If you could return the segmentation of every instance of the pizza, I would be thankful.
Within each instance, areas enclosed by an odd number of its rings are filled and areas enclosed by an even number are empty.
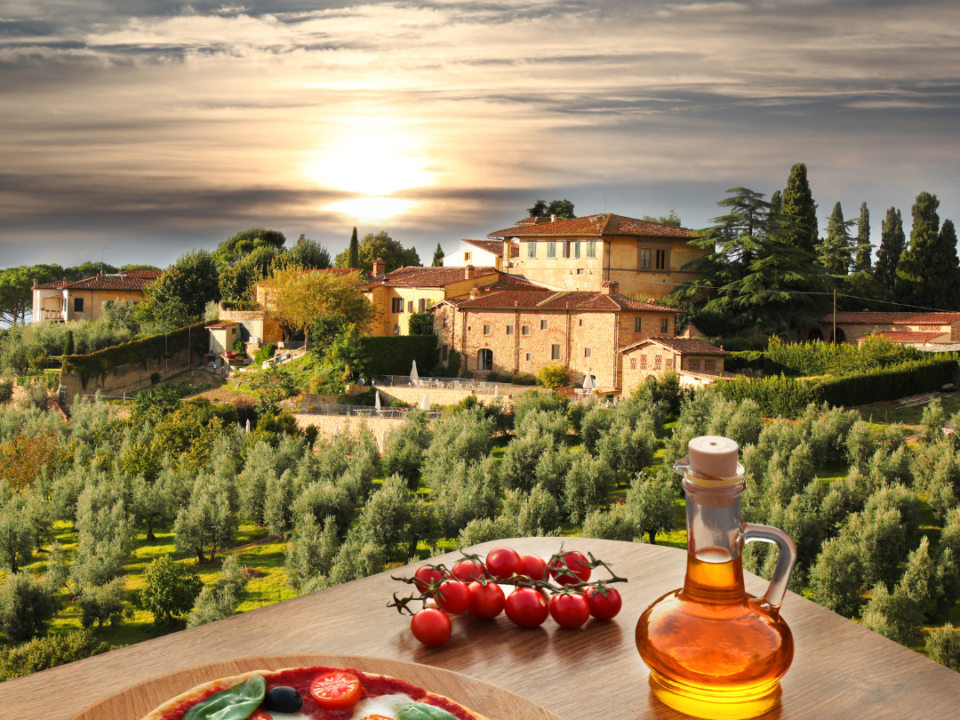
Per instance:
[[[254,671],[201,684],[164,703],[146,716],[142,720],[295,720],[488,720],[484,717],[445,697],[395,678],[367,673],[351,668],[317,667]]]

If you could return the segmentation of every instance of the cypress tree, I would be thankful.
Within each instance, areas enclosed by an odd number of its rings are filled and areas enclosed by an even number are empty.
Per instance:
[[[958,264],[956,231],[952,221],[946,221],[941,230],[938,215],[939,201],[935,195],[922,191],[912,209],[913,223],[909,247],[902,254],[897,267],[895,289],[899,301],[908,304],[951,310],[960,307],[960,268]]]
[[[820,263],[831,273],[835,275],[848,275],[851,260],[851,239],[849,233],[849,227],[854,221],[844,221],[841,203],[837,202],[829,218],[827,236],[820,247],[819,252]]]
[[[439,242],[433,256],[432,266],[437,267],[442,266],[444,254],[442,249]]]
[[[769,215],[776,216],[782,214],[783,210],[783,199],[781,191],[777,190],[771,195]]]
[[[897,208],[891,206],[888,210],[882,226],[881,241],[874,270],[875,278],[891,293],[894,289],[897,266],[906,244],[905,236],[903,231],[901,213]]]
[[[795,227],[790,230],[782,240],[788,244],[815,253],[818,240],[817,204],[814,202],[807,178],[807,169],[805,163],[797,163],[792,167],[786,188],[782,197],[782,212],[787,215],[795,216],[797,220]]]
[[[870,217],[866,202],[862,202],[860,209],[860,216],[858,222],[858,231],[856,240],[855,263],[855,272],[868,271],[871,269],[871,252],[872,246],[870,242]]]
[[[359,241],[356,227],[354,226],[349,247],[349,254],[348,267],[356,269],[359,268]]]
[[[73,355],[75,352],[75,345],[74,338],[72,330],[67,330],[65,337],[64,346],[63,345],[62,355],[65,356]]]

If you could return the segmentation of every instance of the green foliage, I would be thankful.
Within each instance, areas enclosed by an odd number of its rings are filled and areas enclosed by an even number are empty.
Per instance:
[[[383,460],[385,471],[391,475],[398,475],[403,478],[411,489],[415,489],[420,476],[424,452],[431,443],[433,434],[429,426],[429,420],[426,413],[418,410],[408,412],[399,428],[390,434]]]
[[[642,219],[645,221],[657,223],[674,227],[681,227],[681,219],[675,210],[671,209],[667,216],[656,216],[644,215]]]
[[[910,347],[901,345],[880,336],[868,336],[858,345],[815,342],[803,343],[785,343],[776,338],[771,338],[765,357],[764,369],[769,374],[783,374],[795,376],[845,375],[868,371],[910,361],[921,360],[930,356]]]
[[[428,310],[411,314],[409,318],[409,335],[419,335],[423,336],[430,335],[435,335],[433,328],[433,314]]]
[[[807,169],[805,163],[798,163],[792,166],[786,189],[783,194],[782,214],[797,218],[796,224],[785,232],[783,242],[811,253],[815,252],[819,231],[816,211],[818,206],[813,199],[807,176]]]
[[[437,344],[438,339],[434,334],[426,335],[392,336],[365,336],[360,339],[365,358],[365,369],[369,376],[394,375],[409,375],[414,360],[416,360],[418,369],[425,370],[435,366],[438,362],[439,352]]]
[[[312,514],[307,514],[298,519],[294,532],[288,545],[285,564],[288,584],[298,591],[302,590],[309,581],[315,578],[326,575],[330,572],[340,544],[337,532],[336,519],[332,516],[327,516],[321,530],[320,526]]]
[[[853,248],[849,230],[855,220],[845,221],[840,202],[837,202],[828,221],[828,231],[827,236],[819,247],[819,262],[833,275],[846,275],[849,271],[852,260],[851,256]]]
[[[531,208],[528,209],[529,217],[535,218],[539,217],[548,218],[555,214],[558,220],[570,219],[576,217],[574,213],[574,204],[568,200],[554,200],[548,203],[546,201],[538,199]]]
[[[346,267],[356,269],[360,268],[359,261],[359,241],[356,227],[353,227],[351,238],[349,245],[348,252],[348,261]]]
[[[286,239],[282,232],[270,229],[260,228],[253,228],[240,232],[220,243],[211,256],[220,268],[233,265],[258,249],[269,248],[276,252],[282,249],[285,243]]]
[[[646,533],[650,542],[655,544],[657,534],[666,533],[673,529],[674,523],[673,502],[677,496],[670,470],[665,468],[658,476],[651,478],[640,476],[634,481],[626,496],[625,507],[626,516],[632,520],[631,527],[637,528]]]
[[[582,522],[590,512],[605,505],[607,494],[612,487],[614,479],[613,474],[605,461],[586,454],[580,454],[573,460],[564,482],[563,493],[563,510],[573,523]]]
[[[854,271],[857,273],[868,273],[871,269],[871,252],[872,246],[870,242],[870,216],[866,201],[861,203],[860,214],[857,224],[858,232],[857,231],[854,260]]]
[[[64,342],[62,353],[63,356],[73,355],[75,351],[75,346],[73,334],[72,330],[67,330],[65,337]]]
[[[277,348],[275,344],[271,343],[266,344],[261,346],[256,353],[254,359],[254,365],[257,366],[270,359],[275,355]]]
[[[175,561],[169,556],[163,556],[151,562],[145,569],[143,575],[144,585],[139,594],[140,605],[154,614],[154,620],[157,625],[168,624],[177,616],[187,613],[193,607],[195,599],[203,586],[201,579],[187,565]]]
[[[82,353],[91,353],[133,340],[139,327],[125,324],[115,324],[104,316],[95,321],[73,321],[65,323],[47,322],[9,328],[0,341],[0,365],[5,371],[20,374],[27,371],[31,364],[46,368],[46,357],[60,356],[66,344],[67,334],[73,334],[75,351]]]
[[[542,386],[551,389],[570,385],[570,378],[568,369],[562,365],[555,363],[549,363],[540,367],[536,373],[537,383]]]
[[[628,513],[624,505],[614,505],[608,510],[597,509],[589,512],[583,523],[581,536],[585,537],[630,542],[639,541],[643,530],[636,517]]]
[[[288,265],[294,265],[306,269],[326,269],[331,267],[330,253],[315,240],[308,238],[301,234],[295,245],[289,249],[279,257],[277,262],[282,262]]]
[[[21,642],[45,635],[49,623],[59,608],[59,603],[52,590],[28,574],[18,573],[9,576],[0,591],[0,624],[7,639],[13,642]]]
[[[200,564],[207,560],[206,553],[209,547],[209,560],[214,561],[218,549],[229,547],[236,531],[237,521],[236,507],[238,502],[235,488],[229,478],[210,475],[202,472],[196,479],[188,505],[178,512],[174,528],[177,549],[181,552],[194,554]]]
[[[375,234],[369,233],[360,240],[358,245],[354,245],[355,233],[349,247],[335,257],[334,266],[340,268],[356,267],[360,269],[362,275],[369,275],[372,271],[373,260],[381,257],[385,263],[385,272],[391,272],[401,267],[420,266],[421,262],[415,248],[404,248],[401,243],[392,239],[386,231],[381,231]]]
[[[444,252],[443,251],[440,244],[438,243],[432,259],[432,267],[439,267],[443,265]]]
[[[724,370],[731,372],[735,372],[745,370],[762,370],[764,366],[765,354],[761,351],[740,351],[738,352],[730,352],[724,359]]]
[[[446,377],[459,377],[461,365],[461,354],[454,350],[450,350],[448,354],[448,359],[446,369]]]
[[[909,245],[901,254],[896,270],[895,291],[898,302],[947,310],[960,309],[960,264],[957,253],[957,237],[953,222],[947,219],[941,228],[937,211],[940,203],[936,195],[922,191],[917,197],[912,209],[913,221]]]
[[[65,634],[35,639],[17,646],[0,649],[0,681],[9,680],[107,652],[113,648],[105,642],[101,642],[90,633],[85,631],[76,631]]]
[[[936,628],[931,631],[926,640],[926,652],[929,657],[955,671],[960,672],[960,632],[955,629],[952,624],[948,623],[941,628]]]
[[[124,616],[123,601],[124,597],[123,588],[124,582],[123,578],[116,578],[105,585],[93,587],[85,587],[81,593],[78,602],[81,612],[81,624],[84,629],[89,629],[96,622],[99,629],[106,624],[119,624]]]
[[[10,379],[0,379],[0,403],[8,402],[12,398],[13,392],[13,381]]]
[[[220,301],[219,274],[214,258],[206,250],[194,250],[182,256],[157,279],[145,289],[146,299],[138,307],[138,317],[142,323],[151,323],[159,330],[181,327],[204,316],[205,308],[208,301]]]
[[[297,385],[291,373],[282,366],[273,365],[251,376],[250,385],[257,393],[259,399],[256,405],[257,417],[264,417],[270,415],[277,415],[280,411],[280,404],[283,400],[292,396],[297,391]]]
[[[888,210],[882,226],[881,241],[874,269],[874,275],[887,292],[892,292],[895,286],[896,278],[896,270],[903,252],[906,246],[906,240],[902,224],[901,211],[891,206]]]
[[[223,563],[221,574],[214,586],[204,586],[197,597],[193,608],[188,615],[187,627],[195,627],[234,615],[247,582],[243,569],[237,556],[231,555]]]

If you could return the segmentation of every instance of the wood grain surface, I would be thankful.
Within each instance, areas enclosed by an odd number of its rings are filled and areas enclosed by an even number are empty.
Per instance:
[[[342,655],[283,655],[241,658],[213,663],[160,675],[131,686],[98,702],[74,716],[70,720],[138,720],[168,700],[202,683],[260,669],[279,670],[284,668],[321,666],[358,669],[364,672],[395,677],[452,699],[464,706],[493,720],[506,720],[519,717],[535,720],[564,720],[558,716],[525,698],[488,683],[454,672],[426,665],[389,659]]]
[[[649,695],[647,671],[635,649],[634,630],[642,611],[657,598],[683,584],[686,552],[661,546],[569,538],[565,546],[592,552],[630,580],[621,589],[625,603],[619,617],[606,624],[591,620],[578,631],[565,631],[549,620],[540,628],[524,631],[502,616],[490,622],[468,617],[454,619],[454,636],[445,648],[431,649],[420,645],[410,634],[408,619],[385,607],[393,593],[408,589],[384,573],[46,671],[0,684],[0,716],[17,720],[66,720],[104,697],[158,675],[203,664],[259,655],[311,654],[358,655],[396,659],[453,670],[517,693],[569,720],[639,720],[684,718]],[[782,613],[795,634],[795,663],[784,679],[782,705],[765,717],[769,720],[941,719],[960,717],[960,675],[789,592]],[[559,548],[559,538],[528,538],[477,545],[480,555],[500,544],[547,557]],[[748,575],[748,591],[760,595],[766,582]],[[411,574],[416,565],[392,572]],[[449,564],[459,553],[439,557]],[[111,720],[138,720],[136,716]]]

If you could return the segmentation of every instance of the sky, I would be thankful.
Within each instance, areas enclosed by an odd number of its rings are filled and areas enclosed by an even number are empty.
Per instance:
[[[784,187],[792,164],[805,161],[823,225],[837,200],[849,219],[867,201],[876,244],[886,207],[897,206],[905,216],[921,190],[939,195],[941,217],[960,221],[960,2],[859,0],[659,1],[626,0],[367,2],[280,0],[234,5],[202,1],[187,5],[161,0],[0,0],[0,267],[46,262],[68,265],[87,260],[166,265],[195,246],[211,249],[235,232],[261,226],[281,230],[291,242],[303,233],[339,253],[356,225],[361,235],[384,230],[429,262],[437,243],[451,253],[461,238],[479,238],[515,223],[537,199],[570,199],[579,215],[606,211],[634,217],[677,211],[686,227],[707,227],[727,189],[741,186],[769,194]]]

